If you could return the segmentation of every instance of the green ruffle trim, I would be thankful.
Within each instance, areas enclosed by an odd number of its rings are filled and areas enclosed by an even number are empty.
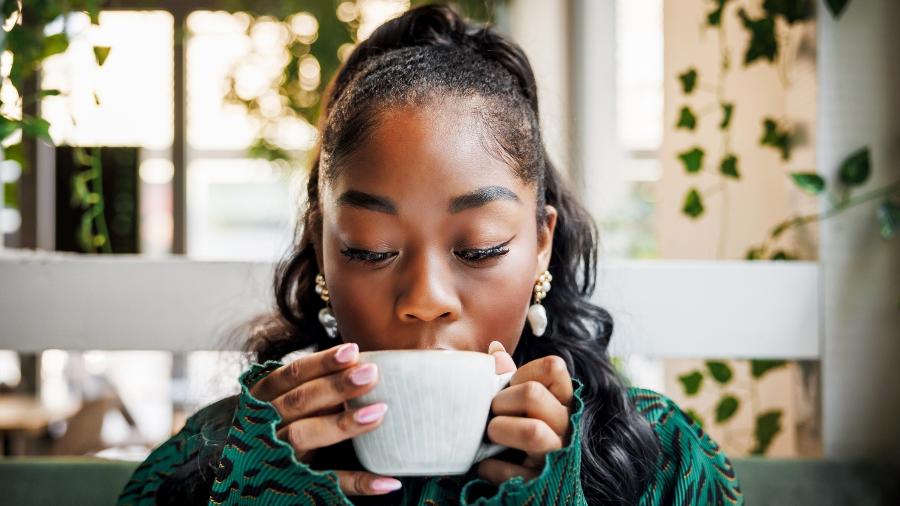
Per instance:
[[[262,364],[253,363],[250,368],[240,376],[241,392],[236,416],[248,414],[248,406],[253,406],[258,409],[252,412],[254,416],[264,418],[268,421],[269,429],[268,436],[278,444],[280,448],[272,449],[279,457],[286,456],[297,467],[296,472],[307,473],[314,477],[321,478],[322,486],[328,488],[334,496],[342,498],[347,506],[352,504],[340,488],[338,474],[332,470],[319,471],[313,469],[307,464],[297,460],[292,445],[276,437],[276,428],[283,419],[271,403],[259,400],[250,393],[249,389],[268,374],[285,364],[279,360],[269,360]]]

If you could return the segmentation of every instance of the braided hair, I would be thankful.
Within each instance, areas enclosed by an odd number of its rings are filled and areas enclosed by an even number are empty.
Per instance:
[[[572,376],[582,381],[585,406],[582,418],[581,481],[589,504],[637,504],[654,470],[659,448],[654,432],[629,402],[624,384],[606,354],[614,327],[610,313],[590,302],[596,279],[597,257],[597,229],[592,219],[565,184],[549,158],[541,138],[536,82],[529,60],[518,45],[489,26],[478,26],[464,19],[448,5],[424,5],[383,24],[356,47],[328,85],[318,128],[321,134],[307,182],[307,200],[302,220],[298,220],[295,245],[276,268],[274,288],[276,311],[256,320],[244,348],[261,363],[300,349],[323,350],[334,346],[316,317],[323,304],[314,289],[322,227],[318,188],[320,177],[332,179],[342,159],[351,156],[373,130],[378,113],[396,106],[422,105],[449,100],[468,99],[488,136],[487,149],[514,168],[518,177],[537,188],[537,223],[545,221],[544,204],[554,205],[558,213],[549,268],[554,280],[553,294],[543,301],[550,318],[544,336],[535,338],[526,324],[513,358],[518,366],[549,354],[563,357]],[[204,487],[188,486],[182,478],[183,490],[195,491]],[[197,472],[193,479],[205,479]]]

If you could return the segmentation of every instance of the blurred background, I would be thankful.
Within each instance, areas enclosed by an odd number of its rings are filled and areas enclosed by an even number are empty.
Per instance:
[[[602,264],[597,300],[610,309],[617,324],[613,347],[616,363],[632,383],[670,395],[733,456],[867,459],[900,457],[896,425],[900,410],[900,387],[893,372],[900,362],[900,246],[895,232],[900,214],[900,160],[898,4],[890,0],[475,0],[456,3],[469,18],[491,22],[523,46],[537,75],[543,130],[550,155],[579,193],[601,228]],[[351,50],[381,23],[423,2],[368,0],[249,1],[237,0],[5,1],[0,59],[0,136],[2,140],[0,231],[0,438],[4,455],[94,455],[141,460],[200,407],[238,391],[237,378],[248,362],[227,339],[238,317],[266,309],[271,263],[287,251],[300,207],[321,96],[329,79]],[[222,285],[255,298],[215,298]]]

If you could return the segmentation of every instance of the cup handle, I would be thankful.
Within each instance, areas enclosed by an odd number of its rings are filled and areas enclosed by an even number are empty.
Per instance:
[[[488,443],[481,443],[475,457],[474,462],[480,462],[480,461],[495,455],[509,448],[503,445]],[[494,396],[508,385],[514,372],[507,372],[509,373],[500,374],[495,376],[495,381]]]

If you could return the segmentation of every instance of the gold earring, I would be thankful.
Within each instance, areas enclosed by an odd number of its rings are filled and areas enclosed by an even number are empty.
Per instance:
[[[315,291],[325,303],[325,307],[321,309],[318,315],[319,320],[325,330],[328,337],[333,339],[337,337],[337,322],[331,311],[329,303],[330,301],[330,297],[329,292],[325,284],[325,280],[323,275],[320,272],[316,277],[316,282]]]
[[[537,279],[533,288],[534,294],[534,302],[529,308],[527,318],[532,330],[532,334],[538,337],[542,336],[546,330],[548,319],[545,307],[540,303],[547,295],[551,288],[552,275],[546,269]]]

